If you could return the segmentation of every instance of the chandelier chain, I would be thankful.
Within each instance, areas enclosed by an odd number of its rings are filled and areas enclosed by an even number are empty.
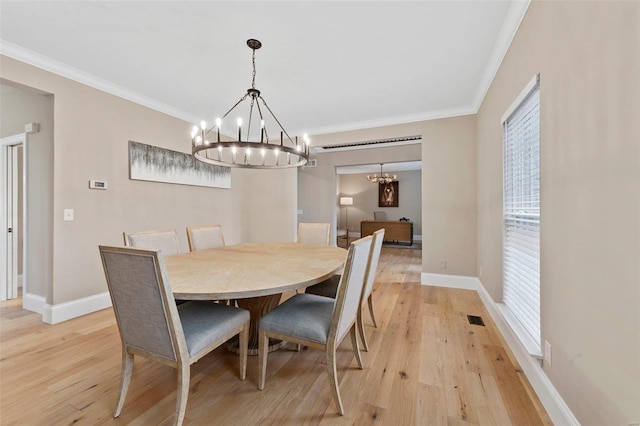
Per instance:
[[[255,57],[255,49],[251,49],[253,50],[252,59],[252,65],[253,69],[252,78],[252,89],[255,89],[256,70]]]

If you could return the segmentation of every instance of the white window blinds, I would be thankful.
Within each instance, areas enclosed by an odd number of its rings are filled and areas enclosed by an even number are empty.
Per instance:
[[[541,336],[540,331],[540,152],[539,84],[536,78],[532,87],[527,88],[522,101],[518,103],[503,123],[504,131],[503,148],[504,200],[503,221],[504,227],[503,266],[504,270],[503,297],[504,303],[534,341],[540,347]]]

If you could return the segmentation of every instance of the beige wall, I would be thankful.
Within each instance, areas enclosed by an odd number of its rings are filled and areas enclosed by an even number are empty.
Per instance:
[[[340,152],[317,155],[318,167],[301,169],[298,175],[299,181],[298,208],[303,210],[303,215],[298,216],[301,221],[335,221],[337,210],[335,167],[341,165],[422,160],[421,203],[422,225],[422,272],[429,273],[475,276],[477,256],[476,247],[477,227],[476,214],[476,116],[465,116],[452,118],[426,121],[318,136],[313,137],[314,145],[330,145],[421,134],[423,144]],[[439,269],[441,259],[446,259],[447,269]]]
[[[338,190],[339,196],[350,196],[354,198],[354,205],[348,207],[349,232],[360,233],[360,222],[364,220],[374,220],[374,211],[381,211],[385,212],[388,220],[398,220],[403,217],[411,219],[414,225],[414,236],[421,235],[422,229],[421,200],[421,171],[413,171],[391,172],[398,176],[399,202],[399,207],[379,207],[378,198],[378,184],[373,184],[366,179],[367,174],[344,174],[338,176]],[[346,206],[338,206],[339,210],[338,219],[338,229],[345,229]]]
[[[26,236],[27,256],[24,263],[28,285],[26,291],[30,294],[52,300],[51,287],[53,271],[52,253],[53,241],[53,164],[49,159],[53,157],[53,137],[54,131],[53,96],[27,87],[15,86],[3,80],[0,86],[0,138],[23,133],[25,124],[33,122],[39,123],[40,131],[27,137],[27,162],[32,165],[27,170],[26,182],[27,190],[27,222],[31,224]]]
[[[640,420],[640,248],[640,2],[547,2],[533,1],[485,99],[478,116],[478,264],[483,270],[481,281],[495,300],[501,302],[502,196],[502,158],[500,117],[535,73],[540,73],[541,89],[541,305],[542,337],[552,344],[552,365],[544,364],[544,370],[580,422],[586,425],[623,425]]]
[[[184,152],[190,151],[189,132],[191,124],[6,57],[2,57],[1,77],[54,94],[55,125],[52,151],[36,151],[42,161],[54,167],[51,182],[53,206],[51,213],[52,231],[41,229],[33,237],[45,240],[52,234],[52,252],[48,253],[54,268],[47,303],[54,305],[105,292],[106,287],[97,249],[98,244],[123,245],[122,232],[175,227],[179,234],[182,251],[188,250],[185,229],[188,225],[219,224],[223,226],[226,241],[230,244],[248,241],[272,239],[293,240],[296,197],[296,172],[285,171],[281,172],[261,171],[257,174],[241,170],[232,170],[232,190],[128,180],[128,141],[133,140]],[[106,191],[88,189],[89,179],[105,180],[109,183]],[[75,220],[69,223],[62,220],[64,208],[75,209]],[[266,188],[272,188],[272,203],[260,204]],[[238,215],[234,206],[254,206]],[[37,229],[37,223],[27,222],[28,234]],[[268,232],[258,227],[258,222],[269,226]],[[44,190],[36,194],[42,196],[50,195]]]

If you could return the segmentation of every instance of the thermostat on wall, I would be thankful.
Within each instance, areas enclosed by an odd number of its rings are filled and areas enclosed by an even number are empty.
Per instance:
[[[99,189],[106,190],[107,188],[107,181],[91,180],[89,182],[89,188],[94,189]]]

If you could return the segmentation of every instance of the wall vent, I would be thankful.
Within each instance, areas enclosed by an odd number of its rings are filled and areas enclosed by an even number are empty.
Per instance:
[[[309,159],[305,165],[301,167],[305,168],[310,167],[310,168],[318,166],[317,165],[317,159]]]
[[[313,147],[315,153],[324,153],[340,151],[363,149],[388,147],[421,143],[421,136],[417,135],[409,136],[392,138],[369,141],[356,142],[352,143],[323,146]]]

